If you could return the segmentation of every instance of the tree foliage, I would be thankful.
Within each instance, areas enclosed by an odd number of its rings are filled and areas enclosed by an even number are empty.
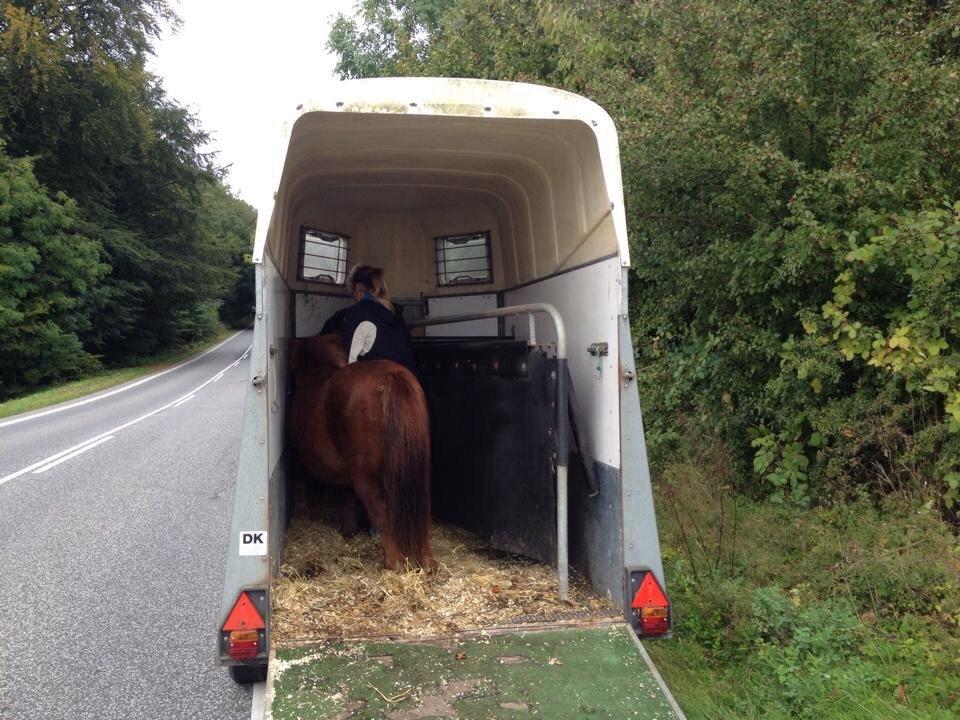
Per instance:
[[[528,0],[520,2],[365,0],[359,20],[341,19],[329,45],[340,54],[342,75],[397,74],[470,76],[543,82],[585,94],[605,107],[618,124],[633,262],[631,302],[648,434],[654,452],[668,452],[682,427],[720,432],[753,491],[801,501],[859,486],[878,491],[935,478],[952,503],[960,469],[952,425],[959,323],[947,306],[956,300],[954,201],[960,197],[960,3],[913,0],[802,0],[786,4],[769,0]]]
[[[74,263],[91,268],[77,274],[87,284],[60,289],[72,297],[73,324],[62,328],[77,340],[72,361],[60,352],[45,362],[50,372],[17,381],[30,385],[48,381],[94,357],[114,364],[193,340],[215,327],[221,300],[230,293],[243,265],[236,259],[251,247],[253,221],[251,209],[224,190],[214,157],[203,149],[208,138],[194,117],[167,97],[160,81],[145,70],[146,57],[164,25],[178,23],[166,0],[53,0],[41,3],[14,0],[0,5],[0,135],[9,158],[29,158],[39,192],[69,215],[72,231],[63,251],[77,250]],[[31,240],[13,226],[5,226],[14,244],[30,247]],[[0,397],[21,389],[18,384],[0,387]],[[8,364],[0,360],[0,372],[7,372]]]
[[[51,198],[35,177],[29,160],[15,160],[0,152],[0,389],[7,394],[35,384],[76,376],[96,365],[96,360],[83,350],[79,336],[89,328],[89,321],[83,311],[81,297],[102,278],[107,269],[99,260],[100,244],[78,233],[75,204],[63,195]]]

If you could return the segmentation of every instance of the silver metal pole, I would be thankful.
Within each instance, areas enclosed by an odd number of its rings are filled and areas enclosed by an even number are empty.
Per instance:
[[[551,318],[556,332],[557,342],[557,445],[556,491],[557,495],[557,548],[558,594],[562,600],[567,600],[569,589],[568,460],[566,379],[567,371],[567,353],[566,330],[562,317],[556,307],[547,303],[531,303],[463,314],[420,319],[409,323],[409,327],[420,327],[526,314],[543,313]]]
[[[526,304],[492,309],[463,314],[423,318],[408,323],[409,327],[416,327],[456,323],[482,319],[537,313],[547,314],[551,319],[555,328],[557,337],[557,359],[567,359],[567,345],[565,325],[556,307],[547,303],[530,303]]]
[[[566,464],[562,465],[557,464],[557,524],[558,546],[557,556],[558,572],[558,594],[560,599],[564,601],[568,600],[569,588],[568,533],[568,468]]]

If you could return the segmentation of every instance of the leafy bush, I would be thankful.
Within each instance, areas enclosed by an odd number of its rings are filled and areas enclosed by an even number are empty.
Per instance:
[[[816,716],[818,705],[838,688],[849,683],[877,682],[881,676],[861,664],[851,662],[858,650],[860,621],[847,604],[838,602],[803,604],[776,588],[759,588],[754,595],[753,620],[758,636],[750,662],[773,681],[767,688],[767,701],[772,704],[781,704],[794,716]]]
[[[735,492],[729,482],[732,465],[726,452],[713,440],[695,444],[680,442],[676,460],[666,464],[654,488],[668,589],[675,611],[675,639],[655,647],[658,661],[664,660],[669,681],[692,685],[679,695],[691,717],[898,717],[899,692],[920,717],[947,718],[960,706],[960,698],[950,694],[960,680],[960,550],[953,532],[932,506],[907,493],[889,493],[879,506],[867,495],[834,506],[803,510],[787,505],[757,502]],[[692,653],[704,667],[694,678],[673,661],[690,663]],[[702,704],[703,713],[689,712]]]

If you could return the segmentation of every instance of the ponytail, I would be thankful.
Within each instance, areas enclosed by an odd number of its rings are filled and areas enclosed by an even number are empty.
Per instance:
[[[349,280],[350,284],[359,284],[366,288],[374,297],[376,301],[388,309],[394,312],[394,307],[391,300],[384,277],[383,269],[370,266],[361,265],[356,267],[351,271]]]

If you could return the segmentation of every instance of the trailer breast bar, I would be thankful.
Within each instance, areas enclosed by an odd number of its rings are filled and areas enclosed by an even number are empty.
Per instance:
[[[555,329],[558,367],[557,373],[557,544],[558,594],[565,601],[568,597],[569,578],[568,551],[568,443],[566,425],[568,412],[567,403],[567,349],[565,325],[557,307],[547,303],[531,303],[462,314],[420,319],[410,323],[409,327],[420,327],[518,315],[529,315],[533,329],[532,315],[536,313],[543,313],[550,317]]]

